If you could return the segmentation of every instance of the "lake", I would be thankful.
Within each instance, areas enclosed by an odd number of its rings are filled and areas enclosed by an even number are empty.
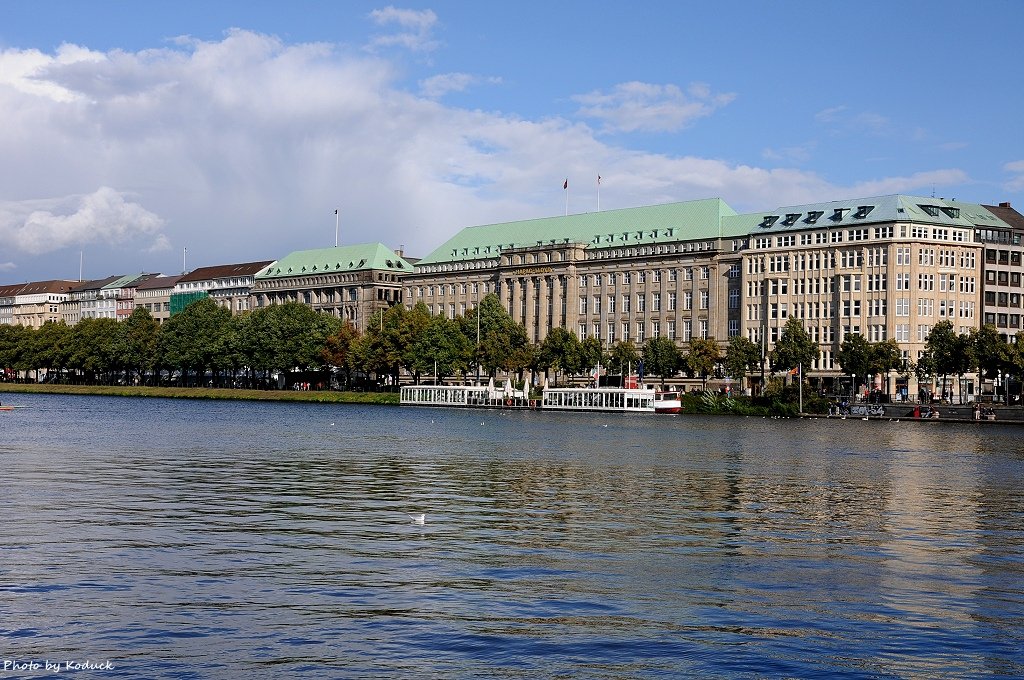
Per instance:
[[[50,676],[54,664],[81,677],[171,678],[372,677],[846,677],[850,678],[1024,676],[1024,440],[1020,426],[679,416],[582,414],[2,394],[3,403],[29,407],[0,414],[0,636],[1,678]]]

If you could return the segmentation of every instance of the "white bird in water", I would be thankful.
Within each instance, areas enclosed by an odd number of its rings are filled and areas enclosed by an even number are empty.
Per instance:
[[[421,525],[425,525],[425,513],[420,513],[416,514],[408,514],[414,524]]]

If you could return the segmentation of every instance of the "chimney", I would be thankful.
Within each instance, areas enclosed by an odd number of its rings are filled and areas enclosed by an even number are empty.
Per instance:
[[[403,258],[404,258],[404,244],[403,244],[399,246],[399,247],[395,252],[398,257]]]
[[[1012,207],[1010,201],[1005,201],[1007,202],[1001,202],[998,207],[1005,208],[1010,208]]]

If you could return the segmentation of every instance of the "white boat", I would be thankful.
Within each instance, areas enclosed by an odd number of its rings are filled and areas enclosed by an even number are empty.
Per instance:
[[[504,388],[496,388],[492,381],[487,385],[412,385],[400,387],[400,404],[405,405],[468,407],[473,408],[527,408],[530,402],[523,390],[514,390],[507,381]]]
[[[681,395],[677,392],[673,391],[658,391],[655,393],[654,406],[655,413],[672,414],[676,414],[682,411]]]
[[[549,388],[544,390],[541,405],[542,410],[636,412],[654,413],[655,391],[649,388],[638,388],[600,387],[596,388]]]

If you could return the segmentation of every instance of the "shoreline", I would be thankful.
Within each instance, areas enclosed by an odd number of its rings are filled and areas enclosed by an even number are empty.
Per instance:
[[[59,394],[89,396],[137,397],[210,400],[266,401],[397,406],[399,402],[399,393],[323,391],[267,390],[228,388],[197,388],[175,387],[123,386],[41,384],[19,383],[0,383],[0,393],[15,394]]]

